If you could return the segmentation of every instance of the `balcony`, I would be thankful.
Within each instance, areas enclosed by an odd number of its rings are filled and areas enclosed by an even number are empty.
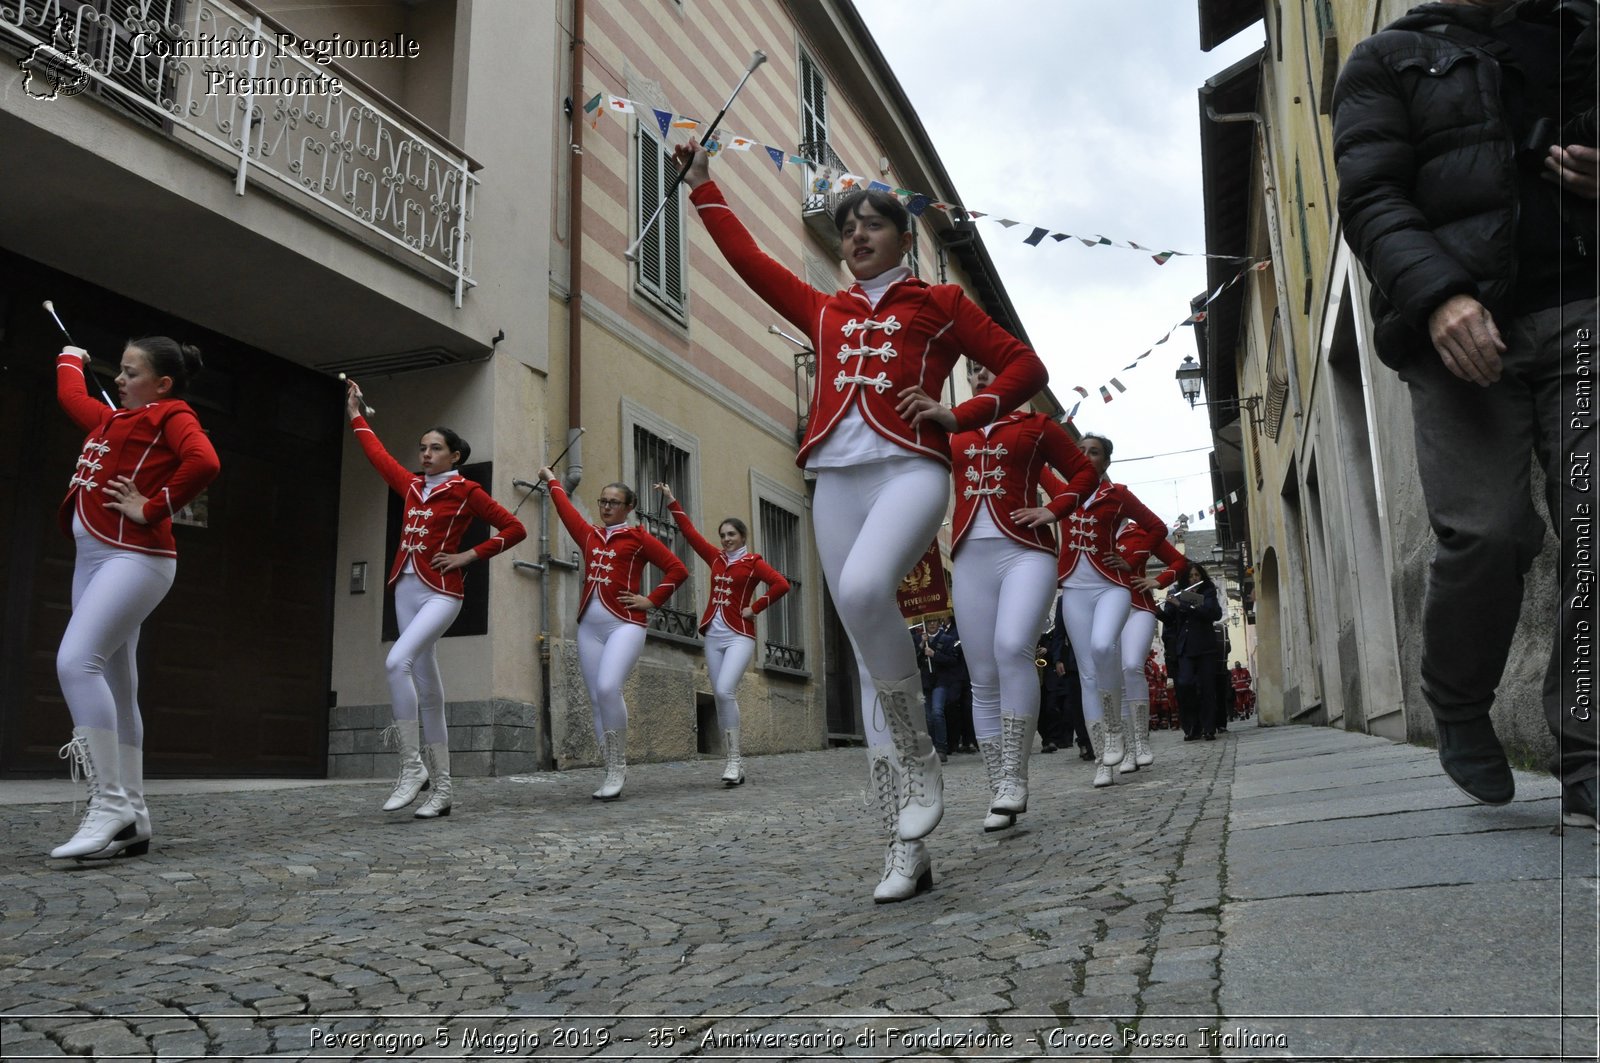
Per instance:
[[[819,193],[812,190],[812,182],[822,170],[829,170],[836,177],[847,172],[847,168],[825,141],[802,142],[799,146],[799,155],[811,161],[806,170],[805,190],[802,202],[802,217],[807,227],[835,259],[842,258],[842,243],[833,219],[834,212],[842,196],[833,190]]]
[[[0,4],[0,47],[22,54],[28,93],[46,106],[69,106],[44,101],[87,92],[196,154],[233,171],[237,196],[253,187],[297,204],[329,225],[361,235],[452,291],[459,310],[466,289],[473,287],[471,222],[477,179],[474,161],[316,52],[297,46],[291,33],[262,14],[216,0],[145,0],[139,4],[101,0],[74,7],[56,0],[13,0]]]

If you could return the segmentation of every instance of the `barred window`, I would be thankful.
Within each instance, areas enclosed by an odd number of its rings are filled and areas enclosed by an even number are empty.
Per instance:
[[[828,140],[826,95],[826,83],[817,64],[806,52],[800,51],[799,62],[801,98],[800,116],[801,120],[800,141],[802,145],[825,145]],[[818,154],[807,154],[812,161],[820,163],[824,161]]]
[[[636,272],[636,289],[680,321],[686,320],[686,301],[683,194],[679,189],[639,244]],[[641,232],[659,204],[675,173],[662,141],[648,121],[636,122],[637,190],[634,224],[635,233]]]
[[[697,558],[688,542],[679,532],[662,495],[654,490],[653,484],[661,482],[671,485],[675,495],[686,511],[692,510],[690,463],[690,453],[636,423],[633,427],[634,468],[634,487],[637,497],[636,514],[642,526],[671,549],[689,571],[689,576],[666,605],[650,612],[648,623],[650,629],[690,638],[698,638],[698,617],[693,611],[695,600],[693,580]],[[656,566],[647,566],[641,592],[647,592],[664,577]]]
[[[764,665],[803,672],[806,665],[802,588],[800,578],[802,552],[800,519],[797,515],[763,498],[759,501],[760,521],[759,553],[790,582],[790,592],[764,612],[766,633]]]

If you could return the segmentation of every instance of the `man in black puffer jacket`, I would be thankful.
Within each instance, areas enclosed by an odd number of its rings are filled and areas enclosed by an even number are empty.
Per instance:
[[[1592,701],[1594,492],[1589,464],[1595,451],[1596,200],[1600,193],[1600,152],[1595,151],[1595,0],[1456,0],[1423,5],[1355,47],[1337,83],[1333,105],[1340,216],[1346,241],[1371,276],[1377,354],[1406,381],[1412,402],[1420,478],[1437,544],[1428,574],[1423,616],[1422,689],[1436,720],[1443,770],[1470,796],[1489,805],[1511,801],[1514,781],[1489,716],[1520,612],[1524,577],[1542,546],[1544,525],[1530,498],[1530,449],[1544,468],[1549,514],[1561,539],[1561,610],[1542,700],[1557,743],[1565,823],[1595,826],[1597,719]]]

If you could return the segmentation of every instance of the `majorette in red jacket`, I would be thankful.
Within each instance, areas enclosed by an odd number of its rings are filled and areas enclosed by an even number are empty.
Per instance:
[[[647,597],[657,607],[663,605],[687,577],[687,569],[672,551],[642,527],[634,525],[603,529],[590,524],[571,502],[559,480],[547,481],[551,498],[568,533],[584,552],[585,580],[578,614],[580,618],[596,598],[605,609],[620,619],[643,626],[646,622],[645,611],[627,609],[618,597],[624,593],[638,593],[646,564],[652,564],[663,571],[663,579]]]
[[[82,355],[63,352],[56,361],[57,399],[71,420],[88,434],[58,513],[60,527],[70,536],[74,511],[91,534],[110,545],[148,554],[177,557],[170,519],[194,498],[220,473],[220,463],[191,406],[179,399],[160,400],[132,410],[114,410],[88,395]],[[142,511],[147,524],[140,524],[119,511],[105,508],[104,486],[116,476],[128,476],[147,501]]]
[[[1115,551],[1115,536],[1123,520],[1131,520],[1154,538],[1166,539],[1166,524],[1137,499],[1124,485],[1102,481],[1088,499],[1061,522],[1063,539],[1057,567],[1057,582],[1062,582],[1074,569],[1080,556],[1086,556],[1100,574],[1110,581],[1132,591],[1131,583],[1132,573],[1108,567],[1103,559]],[[1048,468],[1041,474],[1046,491],[1059,495],[1067,486]]]
[[[1040,413],[1017,411],[992,424],[986,436],[982,428],[956,434],[951,441],[954,461],[955,509],[952,554],[958,552],[980,504],[988,508],[991,518],[1005,535],[1023,545],[1053,554],[1057,552],[1056,536],[1051,525],[1029,528],[1020,527],[1010,515],[1014,509],[1037,507],[1041,472],[1047,465],[1069,476],[1067,489],[1051,498],[1045,505],[1060,519],[1072,512],[1097,483],[1097,472],[1068,433],[1050,418]]]
[[[1187,558],[1175,548],[1165,536],[1155,538],[1138,525],[1130,522],[1122,526],[1116,539],[1116,547],[1119,554],[1131,567],[1130,578],[1145,575],[1148,559],[1153,554],[1168,565],[1154,578],[1162,588],[1170,586],[1180,577],[1187,566]],[[1133,607],[1154,614],[1158,611],[1151,594],[1130,586]]]
[[[459,475],[444,480],[423,500],[426,477],[408,471],[388,453],[364,418],[358,415],[351,421],[357,439],[370,462],[403,502],[403,532],[387,582],[392,585],[402,574],[408,556],[417,575],[429,588],[458,598],[463,596],[463,571],[458,569],[442,573],[432,567],[431,559],[439,553],[455,553],[473,517],[485,520],[497,533],[473,548],[475,555],[485,560],[521,542],[527,535],[522,523],[488,494],[480,485]]]
[[[990,423],[1021,405],[1046,385],[1049,375],[1035,353],[993,321],[955,285],[931,286],[913,277],[892,284],[874,308],[858,284],[832,295],[817,291],[762,251],[727,204],[715,183],[707,181],[689,195],[727,261],[752,290],[810,339],[816,353],[817,371],[806,434],[796,460],[803,467],[809,455],[853,404],[873,430],[911,452],[950,463],[949,439],[943,427],[924,421],[914,431],[896,411],[901,390],[915,385],[936,398],[957,361],[964,353],[997,374],[992,386],[954,408],[958,432]]]
[[[679,529],[696,552],[711,567],[712,591],[698,629],[704,635],[719,611],[728,627],[740,635],[755,638],[754,623],[742,615],[742,610],[748,605],[757,615],[788,593],[790,586],[786,578],[757,554],[748,550],[738,558],[730,562],[723,551],[700,534],[675,498],[668,506]],[[751,601],[757,583],[766,585],[767,593]]]

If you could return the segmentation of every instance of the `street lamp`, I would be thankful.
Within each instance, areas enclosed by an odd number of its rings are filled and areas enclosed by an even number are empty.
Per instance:
[[[1184,361],[1175,374],[1183,396],[1193,409],[1201,389],[1204,376],[1204,370],[1192,355],[1185,355]]]

